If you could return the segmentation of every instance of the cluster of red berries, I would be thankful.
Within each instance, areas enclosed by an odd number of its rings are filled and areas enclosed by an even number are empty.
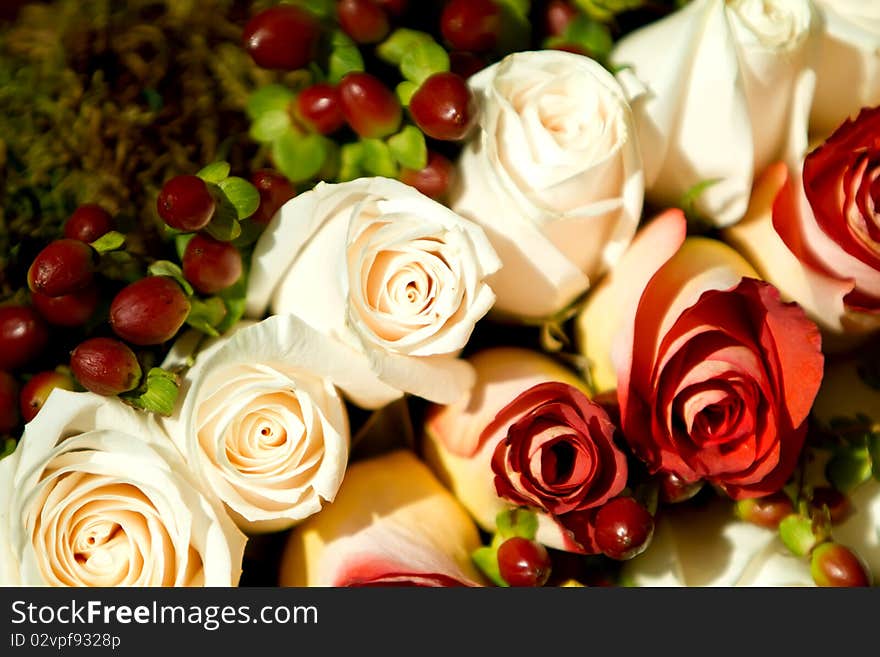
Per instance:
[[[244,264],[239,248],[231,242],[218,240],[204,231],[216,213],[219,200],[209,184],[196,175],[180,175],[166,182],[157,199],[157,212],[168,227],[179,233],[191,233],[181,256],[180,277],[147,274],[120,287],[102,276],[103,253],[123,247],[125,236],[114,232],[114,218],[104,209],[94,204],[81,205],[64,224],[63,235],[47,244],[34,256],[27,273],[28,302],[21,302],[22,294],[0,308],[0,434],[11,434],[23,422],[31,422],[54,388],[73,390],[81,388],[103,395],[117,395],[134,390],[143,383],[144,362],[134,350],[161,347],[174,338],[187,321],[197,294],[212,295],[224,291],[241,279]],[[249,220],[259,228],[266,225],[281,205],[295,195],[295,190],[285,177],[271,170],[259,170],[250,179],[259,194],[260,204]],[[43,356],[56,336],[66,339],[65,331],[82,338],[69,353],[69,361],[53,369],[34,370],[34,365],[43,366]]]

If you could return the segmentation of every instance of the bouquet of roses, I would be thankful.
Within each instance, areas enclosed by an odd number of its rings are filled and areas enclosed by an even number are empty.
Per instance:
[[[855,0],[702,0],[656,3],[639,0],[473,0],[426,3],[385,0],[341,0],[260,7],[243,26],[242,45],[257,65],[276,76],[248,97],[249,137],[269,164],[239,178],[224,160],[170,178],[158,194],[150,241],[94,203],[79,206],[54,240],[10,254],[27,273],[0,307],[0,431],[9,436],[0,466],[0,583],[15,585],[235,586],[258,567],[283,586],[870,585],[880,558],[880,6]]]

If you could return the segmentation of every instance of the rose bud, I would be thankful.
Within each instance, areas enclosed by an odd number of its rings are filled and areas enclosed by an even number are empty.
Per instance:
[[[846,122],[823,144],[806,156],[802,167],[789,170],[783,163],[770,166],[759,180],[744,221],[727,231],[725,237],[746,256],[762,276],[775,285],[790,299],[799,303],[823,331],[825,351],[849,350],[864,337],[880,330],[880,246],[876,233],[878,217],[876,207],[880,194],[876,181],[880,171],[880,145],[875,137],[880,126],[879,108],[862,111],[855,120]]]
[[[83,289],[91,284],[95,265],[95,251],[88,245],[80,241],[65,238],[51,242],[35,258],[28,271],[27,277],[29,289],[33,292],[37,292],[52,297],[67,295]]]
[[[117,399],[55,389],[34,420],[27,425],[14,453],[0,461],[0,586],[166,587],[177,586],[236,586],[240,576],[245,540],[213,497],[203,492],[184,461],[159,427],[154,416],[131,408]]]
[[[182,386],[187,390],[174,414],[163,423],[191,467],[224,504],[240,528],[249,533],[284,530],[315,513],[334,500],[348,463],[349,429],[346,408],[336,387],[368,393],[371,379],[351,361],[349,348],[318,332],[294,316],[274,316],[258,323],[237,325],[231,333],[202,348],[193,366],[187,371]],[[163,366],[170,367],[190,354],[188,332],[176,342]]]
[[[656,207],[678,206],[684,196],[698,185],[709,182],[693,200],[694,211],[717,227],[729,226],[740,220],[746,211],[754,176],[772,162],[787,157],[806,145],[806,124],[810,109],[814,36],[818,23],[812,0],[765,0],[761,2],[707,0],[692,3],[617,40],[609,58],[615,66],[628,66],[622,75],[644,90],[636,91],[632,100],[638,142],[643,156],[647,198]]]
[[[407,392],[441,404],[460,399],[473,382],[473,369],[457,356],[467,343],[477,321],[487,313],[496,299],[486,280],[501,264],[481,228],[399,181],[379,177],[365,178],[339,184],[322,183],[286,203],[255,243],[245,308],[249,317],[264,317],[268,309],[273,314],[294,314],[327,335],[335,336],[350,348],[350,360],[374,372],[368,395],[350,399],[363,408],[379,408]],[[324,279],[321,286],[314,285],[315,271],[334,270],[338,275]]]
[[[678,505],[658,513],[656,527],[650,544],[645,552],[623,563],[620,578],[629,585],[644,587],[763,587],[814,586],[807,560],[795,556],[786,550],[775,531],[735,518],[731,502],[715,495],[703,506]]]
[[[149,276],[128,285],[117,294],[111,303],[109,319],[114,332],[123,339],[137,345],[156,345],[173,338],[184,323],[190,311],[190,303],[179,284],[170,277],[160,276]]]
[[[30,422],[35,417],[54,389],[58,388],[70,391],[74,391],[74,383],[70,376],[56,371],[51,370],[35,374],[22,388],[20,396],[20,408],[22,417],[25,422]]]
[[[19,388],[18,383],[14,377],[7,372],[0,370],[0,435],[5,434],[9,434],[19,424],[19,409],[18,411]]]
[[[589,298],[576,324],[579,345],[592,365],[591,378],[599,391],[616,389],[621,413],[621,433],[651,472],[671,472],[686,482],[704,480],[725,490],[734,499],[763,496],[779,490],[793,472],[805,440],[807,419],[824,373],[819,331],[797,305],[782,303],[777,289],[762,281],[739,255],[721,242],[704,238],[685,239],[686,222],[682,212],[668,211],[642,228],[628,251]]]
[[[111,396],[134,389],[139,384],[142,373],[136,356],[126,344],[112,338],[97,337],[86,340],[73,350],[70,361],[71,371],[78,382],[88,390],[100,395]]]
[[[859,375],[862,353],[857,351],[849,358],[835,360],[826,370],[822,385],[813,408],[814,417],[824,424],[829,424],[833,418],[853,418],[860,416],[868,418],[867,430],[880,434],[880,390],[868,384],[863,376]],[[851,512],[838,524],[833,527],[833,536],[836,541],[851,547],[865,562],[870,572],[880,574],[880,534],[877,530],[880,525],[880,482],[873,478],[868,479],[847,492]],[[810,471],[809,482],[818,488],[828,483],[823,476],[825,462],[819,460],[814,468],[820,472]]]
[[[553,315],[577,300],[620,256],[634,235],[642,212],[644,176],[632,113],[622,85],[596,61],[574,54],[548,50],[515,53],[471,77],[467,82],[480,107],[474,132],[466,142],[458,162],[456,179],[448,199],[454,211],[482,225],[504,265],[490,281],[497,298],[494,310],[518,317],[541,318]]]
[[[31,308],[27,306],[10,305],[0,307],[0,370],[14,370],[30,362],[40,355],[48,343],[49,333],[45,323],[39,315]]]
[[[397,451],[382,456],[351,463],[335,502],[293,530],[290,535],[281,561],[280,586],[421,586],[425,587],[478,586],[484,582],[469,557],[480,544],[478,533],[472,521],[458,503],[436,480],[428,469],[411,452]]]
[[[880,6],[876,3],[859,0],[815,0],[814,4],[820,15],[820,44],[821,56],[816,59],[816,85],[810,117],[810,131],[820,135],[829,134],[847,119],[857,114],[863,107],[872,107],[880,104],[880,60],[877,56],[876,44],[880,41]]]
[[[614,428],[604,410],[585,396],[583,382],[547,356],[521,349],[495,348],[480,352],[469,359],[478,376],[469,396],[451,405],[431,407],[426,417],[424,449],[426,460],[486,531],[494,531],[497,513],[513,506],[528,506],[538,517],[537,541],[547,546],[568,551],[596,554],[594,516],[600,507],[624,488],[628,476],[625,455],[614,443]]]
[[[64,234],[66,238],[78,240],[87,243],[93,242],[114,228],[114,223],[110,214],[103,208],[96,204],[82,204],[71,215],[64,226]]]

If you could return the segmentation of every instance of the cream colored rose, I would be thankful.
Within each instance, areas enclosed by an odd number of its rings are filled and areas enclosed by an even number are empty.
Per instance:
[[[186,373],[179,409],[166,423],[168,431],[206,485],[225,504],[240,528],[250,533],[282,530],[319,511],[325,503],[334,499],[348,463],[349,429],[346,408],[334,384],[358,394],[369,394],[372,383],[372,372],[353,357],[349,348],[321,334],[294,316],[280,315],[241,328],[199,354],[193,368]]]
[[[290,535],[280,566],[280,585],[285,586],[366,586],[370,585],[461,586],[481,585],[484,581],[471,560],[471,553],[481,545],[476,527],[458,503],[411,452],[397,451],[352,464],[336,501],[322,512],[294,529]]]
[[[438,402],[455,401],[472,385],[473,373],[465,363],[456,358],[477,323],[491,308],[495,297],[485,279],[501,265],[481,228],[401,182],[383,178],[366,178],[340,184],[321,184],[285,204],[256,243],[249,283],[246,308],[251,316],[260,318],[268,306],[273,314],[295,314],[319,331],[349,346],[351,363],[367,364],[374,374],[373,388],[351,398],[356,404],[374,409],[408,392]]]
[[[828,135],[846,119],[855,117],[860,109],[880,104],[880,3],[863,0],[814,0],[822,18],[821,57],[818,61],[816,94],[810,118],[811,128],[820,138]]]
[[[55,389],[33,422],[28,424],[15,452],[0,463],[0,554],[4,557],[0,572],[0,585],[92,586],[233,586],[239,582],[245,539],[212,496],[204,492],[186,466],[184,460],[152,416],[131,409],[117,399]]]
[[[696,508],[686,505],[661,509],[651,543],[645,552],[623,565],[622,580],[632,586],[657,587],[747,587],[814,586],[808,560],[799,558],[788,552],[776,532],[735,518],[732,502],[717,497],[705,506]]]
[[[630,109],[622,86],[594,60],[560,50],[514,53],[468,80],[480,103],[478,129],[463,150],[458,166],[457,186],[451,190],[451,207],[484,227],[504,266],[489,281],[497,296],[495,310],[523,317],[545,317],[561,310],[589,288],[590,282],[614,262],[633,237],[641,212],[644,188],[642,170]]]
[[[610,55],[615,66],[631,65],[632,71],[647,87],[647,93],[632,103],[644,160],[648,199],[661,206],[678,206],[684,194],[701,182],[716,181],[696,199],[696,209],[718,226],[732,225],[745,214],[753,178],[774,160],[796,158],[806,150],[808,118],[816,76],[811,67],[817,42],[814,37],[818,23],[811,0],[695,0],[682,9],[623,38]]]

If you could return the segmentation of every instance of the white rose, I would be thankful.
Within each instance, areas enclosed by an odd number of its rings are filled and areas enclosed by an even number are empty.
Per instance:
[[[828,135],[848,118],[856,116],[861,108],[880,104],[880,3],[863,0],[815,0],[822,18],[821,56],[817,66],[817,82],[815,98],[811,114],[811,127],[820,138]]]
[[[745,213],[754,176],[778,159],[794,160],[807,149],[807,124],[816,76],[810,67],[817,42],[813,37],[818,23],[811,0],[697,0],[664,19],[633,32],[618,43],[610,56],[614,65],[630,65],[635,75],[648,86],[647,93],[633,104],[645,166],[648,198],[660,206],[678,206],[684,194],[700,183],[715,180],[696,200],[695,209],[719,227],[736,223]]]
[[[627,98],[621,85],[595,61],[572,53],[552,50],[514,53],[468,80],[481,105],[477,130],[462,152],[458,165],[457,185],[451,190],[451,207],[484,227],[504,266],[489,281],[497,297],[496,310],[522,317],[546,317],[561,310],[589,288],[591,281],[613,264],[632,239],[641,214],[644,190],[641,160]]]
[[[283,205],[256,244],[247,295],[247,312],[260,318],[269,305],[273,314],[295,314],[323,333],[349,346],[352,365],[367,363],[374,373],[374,386],[360,395],[347,391],[354,402],[367,408],[377,408],[408,392],[442,404],[455,401],[473,384],[473,370],[456,356],[468,340],[477,321],[487,313],[496,298],[484,279],[501,265],[481,228],[401,182],[383,178],[366,178],[340,184],[319,183],[312,191],[300,195]]]
[[[333,501],[348,463],[349,427],[345,406],[334,384],[368,395],[373,374],[351,357],[351,350],[319,333],[294,316],[274,316],[255,324],[245,325],[198,354],[194,365],[184,377],[178,409],[166,422],[167,430],[206,485],[224,504],[241,529],[249,533],[282,530],[319,511],[325,502]],[[177,344],[171,354],[182,351]]]
[[[664,509],[661,513],[650,545],[644,553],[624,564],[622,578],[630,585],[652,587],[747,587],[814,586],[808,560],[799,558],[787,551],[777,532],[734,518],[732,502],[717,497],[702,508],[692,508],[686,505]]]
[[[245,540],[217,501],[203,493],[174,446],[151,415],[131,409],[117,399],[55,389],[35,419],[27,425],[15,452],[0,463],[0,585],[100,586],[233,586],[239,581]]]

